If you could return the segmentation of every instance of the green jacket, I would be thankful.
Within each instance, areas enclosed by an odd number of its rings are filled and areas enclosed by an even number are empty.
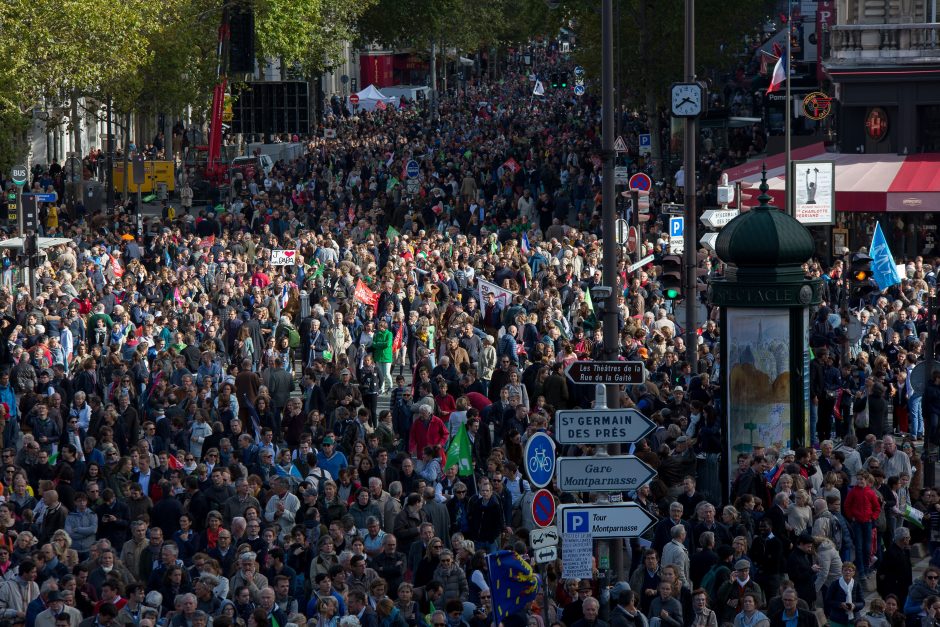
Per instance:
[[[392,353],[393,335],[388,329],[376,331],[373,337],[372,347],[373,355],[376,363],[392,363]]]

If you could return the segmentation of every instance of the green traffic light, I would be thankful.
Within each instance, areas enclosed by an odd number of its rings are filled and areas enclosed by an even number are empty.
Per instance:
[[[16,199],[16,194],[12,192],[10,194],[9,192],[7,197],[9,201],[15,201]]]
[[[667,289],[665,295],[667,299],[675,299],[679,297],[679,290],[675,289]]]
[[[562,83],[562,88],[566,88],[567,87],[567,83]]]

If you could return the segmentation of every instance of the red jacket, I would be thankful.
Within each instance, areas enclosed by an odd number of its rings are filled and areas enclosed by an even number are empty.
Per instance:
[[[863,487],[855,486],[850,489],[843,504],[844,515],[849,521],[860,522],[875,522],[879,516],[881,509],[881,504],[875,491],[870,487]]]
[[[420,458],[425,446],[439,446],[443,447],[446,443],[449,435],[448,430],[440,418],[432,415],[429,421],[425,424],[420,418],[415,420],[410,430],[409,443],[409,452]]]

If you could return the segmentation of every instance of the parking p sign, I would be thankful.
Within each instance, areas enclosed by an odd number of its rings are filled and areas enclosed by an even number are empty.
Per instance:
[[[684,250],[684,216],[674,216],[669,219],[670,253],[677,254],[681,254]]]

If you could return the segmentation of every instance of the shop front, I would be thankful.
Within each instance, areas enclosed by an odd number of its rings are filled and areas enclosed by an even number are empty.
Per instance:
[[[795,161],[833,162],[836,218],[832,227],[811,227],[818,250],[826,255],[839,255],[843,247],[853,250],[869,246],[875,223],[880,222],[896,255],[904,257],[933,254],[936,245],[937,225],[935,214],[940,207],[940,153],[926,153],[913,155],[845,153],[827,152],[823,143],[794,150],[791,157]],[[756,206],[761,164],[767,164],[769,193],[778,207],[784,207],[786,202],[785,156],[781,154],[749,162],[726,171],[730,184],[740,183],[743,207]]]

